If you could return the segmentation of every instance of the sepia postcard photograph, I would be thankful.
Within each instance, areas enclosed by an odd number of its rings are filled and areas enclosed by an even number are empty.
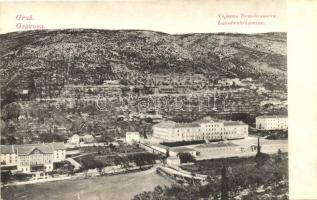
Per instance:
[[[287,1],[151,1],[55,2],[0,2],[0,65],[1,107],[0,118],[1,140],[1,200],[212,200],[264,200],[315,199],[310,196],[290,196],[290,166],[289,117],[289,89]]]

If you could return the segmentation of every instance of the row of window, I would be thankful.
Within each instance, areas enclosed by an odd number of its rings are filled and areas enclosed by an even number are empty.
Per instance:
[[[187,129],[187,132],[193,131],[192,132],[195,130],[191,129]],[[194,131],[199,132],[200,132],[200,129]],[[181,130],[177,129],[177,133],[178,132]]]
[[[212,135],[220,135],[224,134],[226,135],[231,134],[235,135],[234,134],[238,135],[243,134],[235,131],[228,132],[230,131],[226,132],[206,132],[208,133],[203,132],[201,135],[200,133],[199,136]],[[198,136],[199,135],[188,134],[177,134],[177,136],[183,136],[181,137],[188,136]]]
[[[224,130],[221,128],[219,129],[213,128],[211,129],[206,129],[203,131],[218,131],[215,133],[220,133]],[[235,128],[231,129],[232,130],[237,131],[237,130],[236,126]],[[197,131],[195,132],[196,131],[192,131],[191,133],[197,133],[197,132]],[[247,128],[244,128],[244,130],[247,130]],[[177,130],[177,133],[179,133],[179,130]],[[198,132],[201,132],[200,131],[200,130],[199,128]],[[187,132],[190,132],[189,129]],[[227,129],[223,129],[225,130]]]
[[[28,167],[24,168],[22,166],[21,171],[24,172],[28,172],[29,170],[29,168]],[[46,171],[47,169],[51,169],[53,167],[49,166],[45,166]]]
[[[216,124],[214,125],[207,125],[207,127],[220,127],[220,125]]]
[[[17,159],[13,160],[10,158],[7,162],[9,163],[7,164],[17,163]],[[3,162],[4,166],[6,164],[6,160],[2,160],[1,162]]]
[[[268,119],[265,121],[288,121],[285,119]]]
[[[221,151],[226,151],[231,150],[231,151],[236,149],[237,148],[229,147],[221,147],[217,148],[207,148],[200,151],[206,152]]]
[[[29,168],[25,167],[27,168],[21,168],[22,172],[25,172],[23,171],[27,172]]]
[[[223,135],[211,135],[195,136],[192,135],[183,137],[181,138],[186,139],[219,139],[225,135],[227,139],[228,138],[230,138],[241,137],[245,135],[243,134],[236,134],[232,135],[232,134],[227,133]],[[170,137],[170,139],[175,139],[172,137]],[[165,139],[167,139],[166,136]]]

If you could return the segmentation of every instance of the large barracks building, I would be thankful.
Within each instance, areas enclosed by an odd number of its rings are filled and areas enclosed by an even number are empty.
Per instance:
[[[192,141],[195,140],[208,140],[229,139],[233,139],[246,138],[248,135],[248,125],[240,121],[226,121],[215,119],[207,117],[198,121],[190,123],[177,123],[173,121],[164,121],[153,126],[153,139],[162,142]]]

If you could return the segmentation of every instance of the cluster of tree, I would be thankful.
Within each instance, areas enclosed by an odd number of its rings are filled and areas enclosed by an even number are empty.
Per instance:
[[[142,166],[147,165],[153,165],[157,159],[159,159],[158,155],[149,153],[147,152],[143,152],[145,153],[141,153],[129,154],[127,157],[127,158],[130,162],[134,162],[135,164],[141,168]]]
[[[24,181],[28,180],[33,176],[30,174],[18,173],[12,174],[11,171],[7,170],[1,170],[1,182],[4,184],[8,183],[11,180]]]
[[[81,157],[77,159],[80,163],[82,163],[84,169],[93,169],[98,168],[100,169],[104,167],[115,165],[121,165],[121,166],[126,168],[130,167],[130,164],[133,163],[140,168],[141,168],[146,165],[154,165],[156,160],[161,159],[158,155],[149,153],[147,152],[136,152],[138,153],[133,153],[126,155],[118,155],[102,156],[88,155]]]
[[[250,193],[242,199],[261,199],[259,194],[256,193],[257,188],[262,186],[265,190],[264,194],[267,193],[273,193],[278,195],[282,194],[282,200],[287,199],[285,194],[288,190],[288,156],[279,151],[277,155],[272,156],[259,166],[256,165],[254,158],[250,158],[249,161],[254,160],[250,163],[240,163],[245,161],[243,160],[235,159],[233,162],[221,160],[214,165],[218,168],[217,173],[212,176],[208,176],[207,180],[208,184],[204,185],[194,184],[189,183],[189,185],[173,185],[170,187],[156,187],[154,191],[146,192],[134,196],[133,200],[153,199],[162,200],[175,199],[180,200],[203,199],[221,199],[228,200],[240,194],[245,189],[249,189]]]
[[[288,137],[288,130],[259,130],[261,131],[257,130],[254,130],[250,129],[250,134],[262,137],[266,137],[266,139],[272,140],[276,140],[287,139]]]
[[[4,106],[1,110],[1,116],[3,120],[15,119],[17,120],[20,115],[22,111],[22,106],[18,103],[15,102],[8,104]]]
[[[217,113],[216,118],[227,120],[240,121],[242,121],[247,124],[251,125],[255,123],[255,116],[250,114],[251,113],[230,113],[228,114],[218,114]]]
[[[62,135],[53,133],[44,133],[39,135],[39,139],[40,141],[45,143],[58,142],[65,142],[67,141],[67,137],[66,135]]]
[[[120,165],[124,167],[129,167],[130,163],[135,163],[135,165],[141,168],[145,165],[153,165],[158,158],[159,160],[159,158],[156,154],[152,154],[147,152],[143,152],[139,153],[132,153],[125,156],[112,156],[112,163],[110,164],[119,165]]]
[[[19,144],[20,142],[15,136],[11,135],[10,135],[5,138],[3,137],[2,136],[0,141],[1,145],[6,145]]]
[[[81,157],[75,159],[82,165],[83,169],[97,169],[95,168],[102,169],[100,168],[107,166],[104,163],[99,160],[95,159],[95,156],[90,154],[91,155],[88,155]]]
[[[173,184],[173,185],[169,187],[163,186],[165,187],[158,186],[152,191],[148,192],[144,192],[133,197],[133,200],[143,200],[147,199],[160,200],[168,200],[172,199],[179,200],[183,200],[204,199],[212,199],[212,197],[218,195],[219,193],[219,183],[217,182],[213,182],[213,185],[209,184],[205,186],[195,185],[185,186]]]
[[[194,156],[191,154],[187,152],[183,152],[185,153],[179,153],[178,156],[182,164],[183,163],[194,162],[195,160]]]
[[[54,171],[51,173],[55,174],[53,173],[64,174],[73,174],[74,172],[74,166],[70,163],[68,161],[64,161],[62,162],[54,163]]]

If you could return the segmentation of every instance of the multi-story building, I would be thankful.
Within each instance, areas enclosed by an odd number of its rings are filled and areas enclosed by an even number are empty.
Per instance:
[[[54,167],[53,164],[65,160],[66,154],[66,149],[63,143],[48,143],[44,144],[35,144],[13,145],[1,145],[1,154],[0,158],[1,166],[17,166],[17,170],[18,170],[24,173],[30,173],[40,171],[49,172],[47,171],[52,171]]]
[[[16,154],[16,150],[14,146],[12,145],[1,145],[1,150],[0,161],[1,166],[5,165],[8,166],[13,166],[17,165],[17,159],[18,159]]]
[[[223,121],[207,117],[203,119],[196,122],[190,123],[178,123],[171,121],[164,121],[153,126],[153,140],[164,142],[191,141],[194,140],[208,140],[229,139],[233,139],[244,138],[248,136],[248,125],[242,122],[238,121]]]
[[[140,133],[138,132],[126,132],[126,143],[129,144],[133,144],[135,141],[136,143],[140,142]]]
[[[248,125],[243,123],[244,122],[238,121],[227,121],[223,122],[223,138],[230,139],[246,138],[248,135]]]
[[[257,129],[268,130],[276,130],[287,129],[288,127],[288,120],[287,116],[283,115],[262,115],[264,116],[260,116],[256,117],[256,127]]]
[[[68,139],[68,143],[75,145],[77,145],[77,147],[80,143],[80,136],[77,134],[75,134]]]
[[[146,79],[148,79],[148,82],[155,84],[163,84],[167,85],[174,84],[182,85],[193,84],[199,84],[208,83],[208,79],[202,74],[180,74],[182,75],[176,74],[155,74],[157,75],[150,76]]]

